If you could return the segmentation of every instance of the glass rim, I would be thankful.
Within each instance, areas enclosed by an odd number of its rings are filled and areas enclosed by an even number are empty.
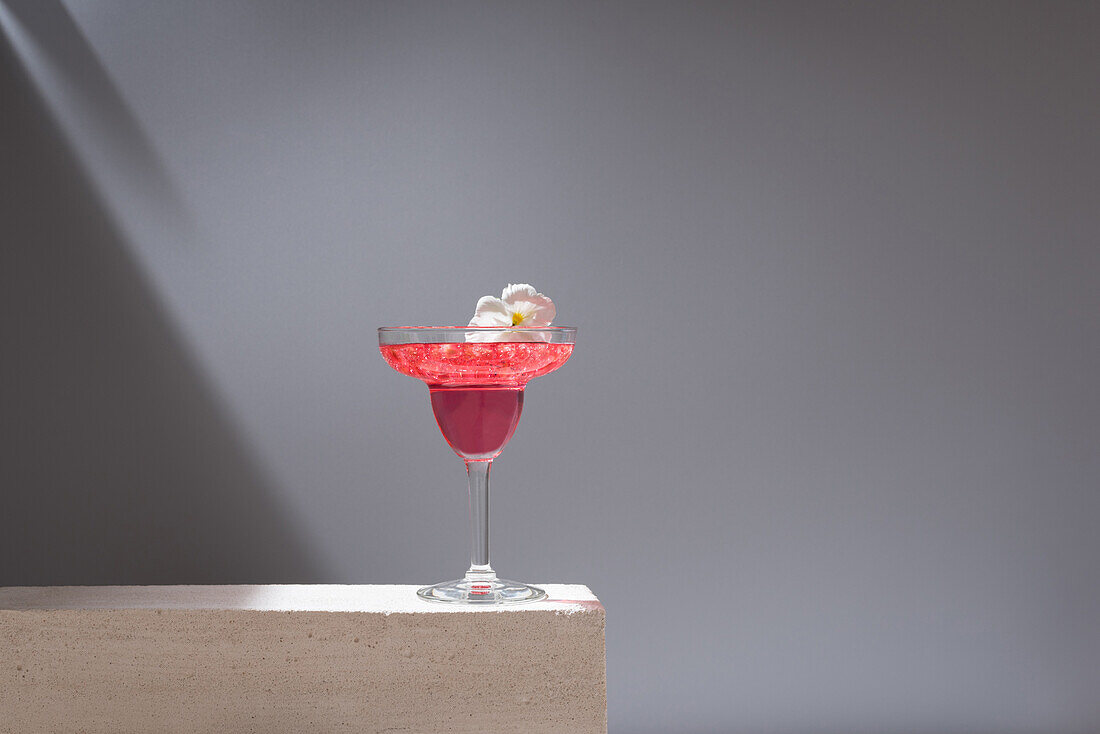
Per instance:
[[[378,332],[436,331],[445,332],[471,331],[494,332],[576,332],[578,327],[564,326],[532,327],[510,326],[491,327],[473,326],[388,326],[377,328]]]

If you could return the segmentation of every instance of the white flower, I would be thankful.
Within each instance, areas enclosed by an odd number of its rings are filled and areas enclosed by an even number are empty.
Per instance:
[[[467,342],[510,341],[537,341],[543,339],[542,335],[525,333],[521,329],[546,327],[551,324],[557,312],[552,301],[529,284],[509,284],[503,291],[501,297],[485,296],[478,301],[473,318],[469,322],[469,327],[516,327],[515,331],[499,332],[467,332],[466,337]]]
[[[549,298],[538,292],[530,284],[510,284],[504,290],[500,298],[485,296],[478,301],[474,315],[468,325],[472,327],[545,327],[551,324],[556,314],[555,306]]]

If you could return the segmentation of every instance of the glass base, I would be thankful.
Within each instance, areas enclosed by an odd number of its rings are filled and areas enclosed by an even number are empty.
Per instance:
[[[417,591],[418,596],[428,601],[457,604],[492,605],[514,604],[538,601],[547,598],[546,592],[540,588],[517,582],[494,578],[486,580],[473,580],[464,578],[422,588]]]

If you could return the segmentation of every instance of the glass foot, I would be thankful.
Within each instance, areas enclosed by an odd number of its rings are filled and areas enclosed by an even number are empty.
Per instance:
[[[460,604],[490,605],[513,604],[537,601],[547,598],[546,592],[540,588],[517,582],[500,579],[474,580],[464,578],[422,588],[417,591],[418,596],[429,601]]]

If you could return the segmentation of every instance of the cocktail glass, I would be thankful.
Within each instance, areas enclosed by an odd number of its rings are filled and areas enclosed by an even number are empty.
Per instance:
[[[474,604],[504,604],[535,601],[546,597],[545,591],[536,587],[498,578],[489,561],[489,475],[492,462],[511,438],[521,413],[527,381],[555,370],[570,359],[577,329],[570,327],[522,328],[472,327],[385,327],[378,329],[381,354],[387,363],[400,373],[420,379],[428,385],[432,408],[438,425],[449,445],[465,463],[469,480],[470,566],[463,578],[418,589],[418,596],[431,601]]]

